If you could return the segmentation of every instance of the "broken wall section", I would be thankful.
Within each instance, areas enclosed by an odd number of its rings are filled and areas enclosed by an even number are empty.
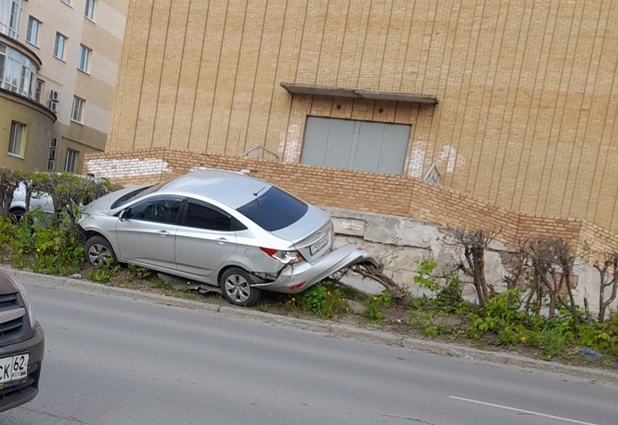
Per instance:
[[[427,292],[414,284],[414,277],[418,274],[421,263],[425,260],[432,259],[437,262],[436,275],[446,275],[464,261],[462,248],[445,242],[446,229],[436,225],[401,217],[324,207],[332,215],[336,234],[335,246],[339,246],[349,243],[353,243],[364,248],[385,265],[386,274],[399,284],[408,288],[414,295]],[[485,255],[485,270],[488,283],[494,286],[499,293],[506,289],[505,278],[511,274],[513,265],[512,256],[514,249],[496,241],[491,244]],[[593,266],[587,263],[582,258],[576,258],[574,266],[575,298],[577,305],[584,306],[584,295],[588,297],[591,311],[597,314],[600,283],[599,274]],[[383,289],[379,284],[353,275],[346,283],[356,286],[365,292],[378,293]],[[466,283],[464,296],[472,301],[475,297],[475,291],[472,283]],[[611,306],[618,309],[618,300]]]

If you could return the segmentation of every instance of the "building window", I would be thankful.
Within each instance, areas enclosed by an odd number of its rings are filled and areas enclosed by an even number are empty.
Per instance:
[[[76,96],[74,96],[74,100],[73,101],[71,119],[76,122],[81,123],[82,123],[82,118],[83,106],[85,102],[84,100]]]
[[[75,172],[75,168],[77,157],[79,153],[78,151],[71,149],[67,149],[65,162],[64,171],[69,172]]]
[[[0,33],[4,34],[13,39],[17,39],[18,35],[18,29],[21,11],[21,0],[0,0]]]
[[[67,39],[68,38],[59,33],[56,33],[55,43],[54,48],[54,55],[57,59],[64,60],[64,56],[65,46]]]
[[[78,60],[78,66],[77,64],[78,69],[84,72],[88,73],[89,71],[89,63],[90,57],[92,50],[85,46],[80,44],[80,48]]]
[[[38,45],[38,39],[39,29],[41,22],[31,16],[30,16],[28,21],[28,25],[26,39],[27,42],[33,45]]]
[[[12,155],[19,156],[23,156],[22,152],[24,144],[25,129],[26,127],[25,125],[15,121],[12,121],[11,126],[8,153]]]
[[[96,0],[86,0],[85,13],[85,17],[89,19],[90,20],[94,20],[94,14],[95,10]]]
[[[0,86],[4,89],[32,99],[34,98],[34,82],[36,79],[36,68],[32,61],[26,56],[14,49],[5,45],[0,42]]]
[[[55,167],[57,148],[57,138],[52,138],[51,141],[50,145],[50,149],[48,163],[48,171],[52,171],[56,168]]]
[[[40,103],[41,101],[41,95],[43,91],[44,82],[43,80],[37,79],[35,89],[35,97],[36,101]]]

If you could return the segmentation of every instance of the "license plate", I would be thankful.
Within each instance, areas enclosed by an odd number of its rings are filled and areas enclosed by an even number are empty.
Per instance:
[[[317,242],[310,246],[310,251],[311,255],[313,255],[326,245],[328,242],[328,234],[324,234]]]
[[[7,357],[0,359],[0,383],[3,383],[26,378],[29,356],[29,354],[22,354],[9,357]]]

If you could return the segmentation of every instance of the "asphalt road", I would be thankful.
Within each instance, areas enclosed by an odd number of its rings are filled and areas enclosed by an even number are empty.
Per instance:
[[[585,378],[549,372],[530,367],[517,367],[433,354],[413,349],[359,341],[251,317],[240,318],[225,311],[212,312],[159,304],[132,294],[106,295],[99,289],[59,287],[21,276],[20,280],[28,286],[36,309],[36,315],[46,331],[46,350],[40,393],[31,403],[0,415],[0,425],[86,424],[90,425],[225,424],[428,424],[442,425],[557,424],[581,424],[614,425],[618,422],[618,386]]]

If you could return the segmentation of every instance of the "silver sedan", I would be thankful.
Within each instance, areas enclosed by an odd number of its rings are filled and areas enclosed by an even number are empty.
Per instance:
[[[216,170],[199,170],[158,185],[125,188],[102,197],[87,205],[80,225],[87,234],[85,249],[88,260],[94,267],[117,262],[133,264],[206,284],[221,292],[228,301],[236,305],[251,306],[258,302],[262,290],[286,293],[297,293],[348,266],[363,262],[377,263],[367,252],[351,244],[333,250],[334,232],[331,218],[327,213],[266,182],[238,173]]]

